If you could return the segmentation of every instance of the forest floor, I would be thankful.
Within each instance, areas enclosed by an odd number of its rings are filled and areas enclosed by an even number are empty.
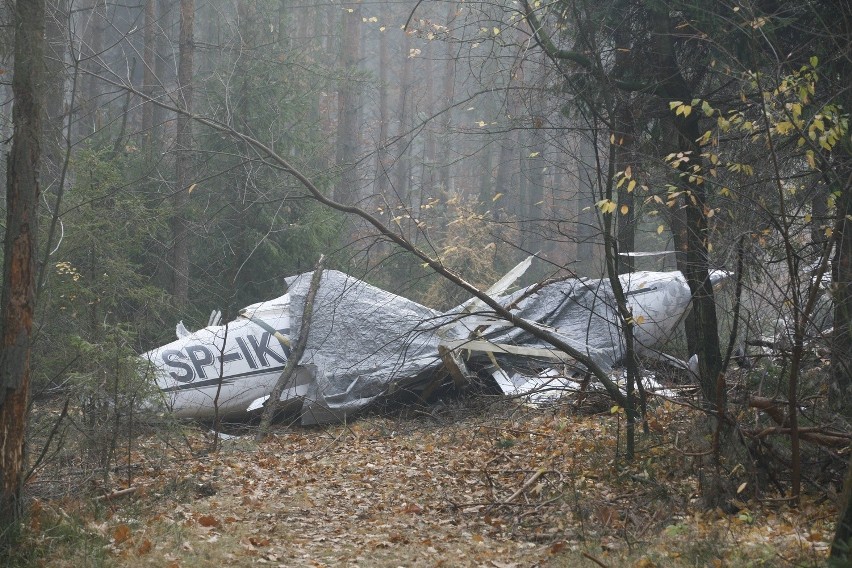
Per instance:
[[[17,565],[58,567],[115,566],[197,567],[202,566],[464,566],[501,568],[539,566],[819,566],[825,562],[837,512],[835,495],[809,485],[798,509],[773,493],[757,498],[743,467],[735,467],[730,482],[742,491],[737,513],[701,510],[698,500],[697,444],[688,433],[701,418],[689,408],[667,402],[656,405],[648,419],[650,434],[639,434],[635,461],[624,461],[624,421],[622,413],[576,414],[568,404],[541,409],[506,401],[476,407],[448,406],[387,416],[366,416],[348,425],[309,428],[278,426],[259,444],[248,435],[223,441],[213,453],[211,436],[193,425],[167,435],[151,431],[131,448],[129,459],[133,465],[100,489],[109,493],[132,487],[125,495],[96,499],[83,495],[34,499]]]

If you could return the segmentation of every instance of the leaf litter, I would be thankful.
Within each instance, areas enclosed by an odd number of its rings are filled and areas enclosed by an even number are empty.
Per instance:
[[[639,436],[637,458],[628,464],[623,457],[623,418],[608,411],[595,415],[576,414],[568,404],[545,408],[507,402],[477,410],[445,408],[442,413],[404,413],[397,416],[367,416],[351,424],[316,428],[292,428],[281,425],[258,445],[245,436],[220,444],[219,452],[196,456],[155,436],[139,442],[130,458],[142,466],[133,481],[141,489],[96,511],[77,505],[78,514],[92,516],[85,531],[103,544],[105,566],[464,566],[501,568],[515,566],[638,566],[819,565],[826,558],[837,511],[835,501],[820,492],[805,496],[798,510],[778,498],[749,499],[736,514],[700,510],[695,458],[677,449],[698,418],[691,410],[664,402],[650,414],[651,434]],[[188,428],[184,434],[196,449],[210,445],[203,429]],[[69,567],[58,546],[43,565]],[[67,503],[39,503],[40,510],[66,511]]]

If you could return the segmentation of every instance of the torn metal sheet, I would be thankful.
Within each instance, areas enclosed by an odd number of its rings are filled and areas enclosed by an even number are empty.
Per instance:
[[[543,371],[561,365],[579,366],[574,361],[526,332],[509,325],[476,299],[443,314],[338,271],[324,271],[316,296],[307,343],[294,383],[285,388],[281,398],[301,413],[303,424],[337,422],[367,407],[378,398],[407,392],[416,394],[451,376],[460,384],[478,375],[487,377],[502,368],[517,392],[522,377],[536,377]],[[297,336],[312,273],[289,277],[287,295],[247,307],[237,319],[224,325],[211,325],[146,353],[166,407],[179,416],[201,418],[244,413],[263,404],[281,373],[288,358],[290,336]],[[615,366],[623,356],[623,344],[617,323],[615,303],[608,280],[571,279],[503,294],[529,264],[525,261],[488,291],[512,313],[557,335],[607,370]],[[637,325],[635,335],[639,349],[650,349],[670,337],[688,308],[690,295],[682,274],[675,272],[639,272],[621,277]],[[504,392],[512,392],[507,383]]]

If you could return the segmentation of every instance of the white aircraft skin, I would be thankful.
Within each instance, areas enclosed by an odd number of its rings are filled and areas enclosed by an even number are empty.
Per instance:
[[[142,357],[151,363],[157,384],[163,395],[165,405],[176,417],[211,418],[218,412],[220,416],[244,413],[252,402],[269,394],[280,376],[287,361],[289,350],[275,337],[274,330],[286,338],[289,334],[289,295],[246,307],[239,318],[227,324],[206,327],[146,353]],[[303,396],[307,388],[306,380],[300,381],[297,374],[296,386],[286,389],[282,394],[282,400]]]
[[[189,334],[179,323],[177,340],[141,355],[150,363],[166,407],[177,417],[207,419],[220,416],[241,414],[260,407],[279,379],[289,356],[290,317],[290,297],[286,294],[278,298],[248,306],[237,319],[225,325],[212,325]],[[671,336],[689,306],[690,294],[683,275],[678,272],[638,272],[620,276],[632,313],[638,324],[633,330],[639,351],[650,350],[661,341]],[[298,368],[295,379],[282,393],[281,400],[302,400],[313,379],[311,370]],[[468,323],[465,317],[451,325],[480,325],[472,314]],[[711,276],[714,285],[726,277],[727,273],[716,271]],[[590,286],[596,281],[585,281]],[[506,327],[498,322],[495,327]]]

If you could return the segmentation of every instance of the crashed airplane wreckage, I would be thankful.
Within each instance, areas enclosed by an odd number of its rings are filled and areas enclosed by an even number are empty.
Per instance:
[[[280,396],[287,406],[300,413],[303,425],[341,421],[380,398],[406,392],[422,395],[451,377],[457,382],[473,375],[492,376],[505,394],[524,393],[563,366],[582,367],[569,357],[499,318],[476,299],[443,314],[338,271],[323,271],[310,322],[307,345],[296,372]],[[179,417],[204,418],[245,413],[260,408],[281,375],[290,353],[290,337],[297,337],[312,273],[287,278],[288,293],[278,298],[246,307],[237,319],[224,325],[210,325],[191,334],[178,325],[179,339],[142,355],[148,360],[167,409]],[[529,265],[529,258],[489,290],[489,294],[519,317],[543,327],[584,353],[605,370],[611,369],[623,358],[624,346],[618,327],[616,306],[608,280],[574,278],[531,286],[503,296],[506,289]],[[620,277],[636,321],[635,336],[639,349],[649,351],[670,336],[689,307],[690,293],[681,272],[637,272]],[[713,274],[714,284],[726,274]]]

